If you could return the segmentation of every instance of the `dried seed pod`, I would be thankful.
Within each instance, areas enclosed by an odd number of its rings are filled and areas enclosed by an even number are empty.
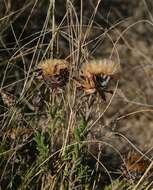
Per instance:
[[[2,99],[4,103],[7,107],[10,107],[14,105],[15,104],[15,100],[12,94],[9,93],[3,90],[0,90],[0,94],[2,97]]]
[[[104,100],[106,100],[105,96],[105,92],[109,92],[111,91],[107,91],[107,86],[110,79],[115,75],[120,72],[120,65],[116,63],[111,60],[107,59],[102,59],[104,60],[93,60],[88,63],[84,64],[83,65],[81,69],[81,77],[83,78],[82,87],[83,87],[85,91],[93,93],[96,91],[98,91],[101,96]]]
[[[54,89],[56,88],[65,86],[67,82],[69,77],[69,73],[68,64],[65,60],[59,59],[48,59],[42,62],[38,65],[38,69],[42,71],[42,75],[45,82],[48,86],[50,88]]]
[[[122,166],[123,172],[125,177],[129,179],[136,180],[140,178],[144,173],[150,164],[150,161],[142,157],[143,156],[139,154],[134,152],[129,152],[126,159],[123,161],[125,161],[123,167]]]
[[[43,103],[43,99],[42,95],[40,91],[39,91],[35,94],[37,95],[34,95],[32,99],[32,103],[33,105],[35,110],[37,111],[42,107]]]

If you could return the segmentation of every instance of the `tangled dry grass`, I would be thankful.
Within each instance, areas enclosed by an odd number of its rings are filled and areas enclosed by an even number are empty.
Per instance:
[[[88,0],[73,1],[67,0],[56,0],[49,1],[27,0],[23,2],[19,0],[2,0],[0,6],[0,103],[0,189],[17,190],[30,190],[39,189],[43,190],[64,189],[89,189],[121,190],[126,189],[151,190],[153,186],[152,168],[153,164],[153,121],[152,116],[153,108],[152,93],[153,95],[152,54],[153,15],[152,17],[153,4],[151,0],[124,0]]]

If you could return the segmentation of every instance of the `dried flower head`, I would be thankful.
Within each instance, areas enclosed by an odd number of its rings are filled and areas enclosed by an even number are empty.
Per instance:
[[[48,59],[42,62],[38,65],[38,69],[42,71],[42,75],[45,82],[48,86],[49,87],[53,89],[56,88],[65,86],[65,85],[67,81],[69,76],[69,72],[68,65],[67,61],[60,59]]]
[[[12,94],[9,93],[3,90],[0,90],[0,94],[2,98],[4,104],[8,107],[10,107],[14,105],[15,103],[15,99]]]
[[[120,64],[118,64],[113,61],[109,59],[101,59],[103,60],[99,59],[101,60],[93,60],[88,63],[83,65],[82,68],[82,74],[89,77],[92,75],[104,75],[111,76],[118,73],[120,70]]]
[[[84,88],[85,92],[90,93],[90,94],[95,92],[97,90],[103,99],[106,100],[104,91],[105,92],[110,92],[106,90],[108,82],[112,77],[113,75],[117,74],[120,70],[120,65],[116,63],[111,60],[107,59],[102,59],[104,60],[93,60],[88,63],[84,64],[83,65],[81,69],[81,77],[83,78],[82,87]]]
[[[38,69],[41,69],[44,75],[52,76],[59,75],[60,75],[61,71],[66,70],[68,69],[68,65],[66,61],[61,59],[48,59],[38,64]]]
[[[123,169],[124,174],[126,178],[132,179],[135,180],[140,178],[144,173],[148,167],[150,163],[150,161],[142,157],[143,156],[139,154],[134,152],[129,152],[126,159],[125,158],[125,162],[122,169]]]

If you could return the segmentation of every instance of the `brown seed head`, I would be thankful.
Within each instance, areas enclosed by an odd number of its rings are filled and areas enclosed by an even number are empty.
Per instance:
[[[119,73],[120,69],[120,64],[118,64],[109,59],[100,59],[98,60],[94,60],[90,61],[87,63],[83,64],[80,75],[83,79],[82,86],[83,87],[85,92],[89,94],[91,94],[95,92],[98,86],[100,87],[104,87],[104,83],[108,84],[107,78],[102,78],[105,76],[111,77],[111,76],[116,74]]]
[[[111,76],[117,74],[119,71],[120,73],[120,64],[118,64],[109,59],[100,59],[98,60],[93,60],[88,63],[87,63],[83,65],[81,71],[82,71],[82,75],[89,77],[91,77],[93,75],[106,75]]]
[[[67,61],[60,59],[48,59],[38,64],[38,69],[41,69],[44,75],[52,76],[59,75],[61,74],[59,73],[63,70],[69,69],[68,68],[68,66]]]
[[[150,163],[150,161],[144,158],[139,154],[134,152],[129,152],[126,159],[125,160],[125,172],[124,172],[126,175],[126,177],[130,177],[135,179],[141,177],[148,167]]]

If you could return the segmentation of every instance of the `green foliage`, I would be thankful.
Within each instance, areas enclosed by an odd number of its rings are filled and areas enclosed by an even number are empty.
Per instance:
[[[80,141],[85,140],[88,132],[87,127],[87,123],[84,119],[83,117],[80,121],[79,126],[74,129],[74,136],[76,140],[76,141]]]
[[[87,131],[86,129],[87,125],[87,121],[86,123],[84,119],[81,119],[79,126],[74,129],[74,136],[73,143],[71,146],[67,146],[62,159],[65,164],[64,170],[63,171],[63,175],[67,180],[66,186],[72,187],[79,186],[81,185],[81,189],[85,189],[89,187],[89,178],[91,174],[91,168],[88,166],[87,161],[87,149],[86,145],[84,145],[82,141],[86,139]],[[74,183],[67,185],[68,181],[73,179]]]
[[[36,132],[34,138],[35,143],[36,141],[36,148],[38,152],[38,162],[40,163],[44,161],[49,155],[49,150],[48,145],[45,144],[45,137],[43,132]]]
[[[114,181],[113,180],[113,184],[106,186],[104,190],[126,190],[124,189],[129,190],[133,190],[136,184],[137,183],[135,183],[132,181],[124,179],[118,179]],[[146,182],[142,183],[144,184],[140,184],[142,185],[137,188],[140,190],[148,190],[148,183]]]

